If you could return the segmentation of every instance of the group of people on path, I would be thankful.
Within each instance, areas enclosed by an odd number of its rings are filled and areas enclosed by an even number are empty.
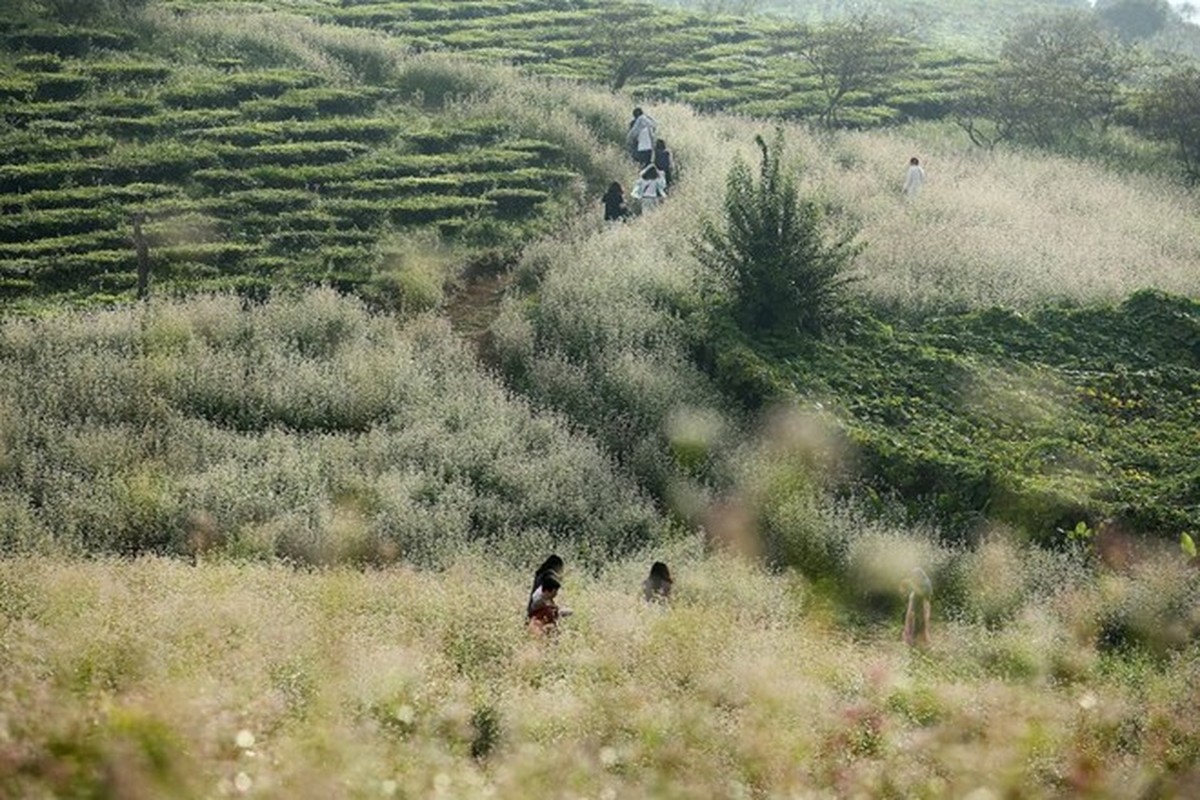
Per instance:
[[[639,173],[632,186],[631,197],[639,202],[641,212],[652,211],[666,198],[668,187],[674,185],[675,177],[674,158],[664,139],[658,137],[657,122],[640,107],[634,107],[628,128],[627,142],[631,156],[639,167]],[[634,216],[620,181],[613,181],[601,198],[604,209],[604,220],[610,222],[621,221]],[[915,199],[925,181],[925,172],[916,156],[910,159],[902,190],[903,195],[910,200]]]
[[[627,141],[631,156],[638,165],[639,171],[631,190],[632,199],[638,200],[642,213],[655,209],[666,198],[668,188],[675,181],[675,168],[673,155],[665,140],[657,136],[657,122],[639,107],[633,109],[633,116],[628,128]],[[614,180],[603,195],[605,221],[621,221],[633,215],[621,183]]]
[[[562,584],[563,558],[553,553],[537,568],[527,603],[526,618],[529,629],[540,634],[555,633],[560,619],[570,616],[571,610],[558,604],[557,599]],[[648,577],[642,583],[643,598],[646,602],[667,603],[670,598],[673,582],[669,569],[664,562],[657,561],[652,564]]]
[[[571,615],[571,610],[558,604],[557,600],[562,584],[563,560],[558,554],[552,554],[536,569],[527,604],[526,619],[530,631],[545,635],[556,633],[559,620]],[[918,567],[912,569],[901,583],[901,591],[908,594],[902,640],[909,646],[926,646],[931,641],[929,632],[932,604],[932,582],[924,570]],[[666,563],[655,561],[642,585],[642,598],[648,603],[669,604],[674,580]]]

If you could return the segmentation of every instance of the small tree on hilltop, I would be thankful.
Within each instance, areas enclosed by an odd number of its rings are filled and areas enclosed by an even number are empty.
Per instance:
[[[761,136],[755,138],[763,154],[757,181],[746,163],[737,161],[728,174],[722,226],[706,220],[696,247],[697,258],[729,283],[733,293],[729,310],[746,333],[799,331],[818,336],[839,309],[842,291],[851,278],[847,270],[862,247],[853,242],[853,230],[833,240],[827,240],[824,208],[813,200],[799,198],[795,171],[784,166],[782,135],[769,148]]]
[[[1142,95],[1138,104],[1143,128],[1152,138],[1171,143],[1188,181],[1193,184],[1200,183],[1200,69],[1193,65],[1182,65],[1159,76]]]

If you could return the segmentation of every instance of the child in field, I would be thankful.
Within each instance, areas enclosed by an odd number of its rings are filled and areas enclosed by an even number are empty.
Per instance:
[[[908,645],[928,645],[930,641],[929,633],[931,610],[932,585],[930,579],[923,569],[916,566],[901,583],[901,589],[908,594],[903,636],[904,642]],[[920,616],[917,611],[918,600],[921,607]]]
[[[562,574],[564,567],[564,560],[556,554],[551,554],[535,571],[533,582],[527,604],[527,617],[531,614],[535,597],[539,594],[544,576],[553,573],[556,577]]]
[[[644,169],[634,186],[633,193],[634,197],[640,200],[642,212],[649,211],[657,208],[661,200],[666,194],[666,181],[660,174],[655,166],[651,164]]]
[[[620,221],[626,219],[629,215],[629,210],[626,203],[622,185],[614,180],[601,198],[604,205],[604,221]]]
[[[541,577],[540,584],[531,597],[527,614],[527,622],[531,630],[540,634],[550,634],[556,632],[559,619],[570,614],[569,610],[558,606],[556,600],[561,585],[557,574],[551,571],[544,573]]]
[[[916,197],[925,180],[925,173],[920,164],[919,158],[914,156],[910,160],[903,189],[903,192],[907,198],[912,199]]]
[[[649,575],[642,585],[644,599],[648,602],[669,603],[673,582],[669,569],[664,562],[656,561],[651,567]]]

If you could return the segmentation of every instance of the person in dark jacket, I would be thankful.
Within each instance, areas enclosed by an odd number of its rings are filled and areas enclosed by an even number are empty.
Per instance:
[[[653,163],[659,172],[665,179],[668,186],[673,185],[675,179],[673,154],[667,145],[664,139],[660,138],[656,140],[653,155]]]
[[[602,202],[604,206],[604,221],[620,221],[628,218],[630,214],[623,189],[619,182],[613,181],[602,197]]]
[[[665,603],[669,601],[673,582],[668,566],[664,562],[656,561],[652,565],[648,576],[642,585],[644,599],[648,602],[654,602]]]

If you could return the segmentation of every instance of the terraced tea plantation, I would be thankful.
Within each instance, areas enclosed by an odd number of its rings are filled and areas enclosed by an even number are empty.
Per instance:
[[[700,108],[790,118],[816,116],[828,101],[819,79],[796,51],[806,34],[795,25],[672,11],[646,4],[497,0],[459,3],[298,1],[284,16],[241,2],[156,4],[132,27],[55,27],[28,20],[9,22],[0,67],[0,212],[0,299],[51,297],[94,300],[127,296],[137,287],[139,258],[132,220],[142,215],[146,261],[156,292],[230,288],[256,296],[282,284],[322,282],[353,290],[371,280],[389,259],[384,240],[397,231],[434,227],[444,239],[483,249],[522,237],[555,197],[566,198],[581,165],[563,156],[561,141],[530,136],[501,115],[473,116],[462,101],[477,87],[404,82],[387,61],[398,53],[451,52],[512,63],[536,74],[629,86],[638,97],[683,100]],[[976,62],[898,41],[909,65],[884,85],[843,98],[839,124],[857,126],[940,116]],[[339,41],[313,59],[282,57],[280,40],[302,39],[299,24]],[[621,120],[608,120],[597,133],[619,143]],[[242,26],[263,35],[232,36]]]
[[[684,12],[644,3],[591,0],[464,0],[460,2],[426,2],[299,0],[294,9],[319,21],[386,31],[416,51],[449,51],[517,64],[533,73],[593,81],[618,88],[627,86],[636,96],[680,101],[704,110],[795,118],[816,116],[827,99],[817,71],[800,54],[809,30],[795,22]],[[986,67],[985,59],[931,48],[897,37],[894,43],[902,62],[883,84],[847,95],[843,125],[862,127],[944,116],[954,95],[973,71]],[[175,8],[212,8],[218,4],[177,0]],[[231,9],[251,4],[234,1],[219,5]]]
[[[6,155],[0,173],[0,292],[6,300],[46,295],[87,298],[129,294],[137,282],[138,257],[133,237],[132,216],[142,214],[151,275],[157,291],[233,288],[252,294],[292,282],[324,282],[350,289],[369,279],[386,254],[379,243],[391,232],[434,226],[445,239],[492,246],[506,222],[528,220],[569,185],[574,172],[564,167],[557,144],[520,137],[503,119],[452,118],[405,87],[351,85],[314,70],[256,67],[231,58],[182,65],[154,57],[127,35],[67,28],[44,34],[12,33],[7,41],[16,54],[0,64],[0,147]]]

